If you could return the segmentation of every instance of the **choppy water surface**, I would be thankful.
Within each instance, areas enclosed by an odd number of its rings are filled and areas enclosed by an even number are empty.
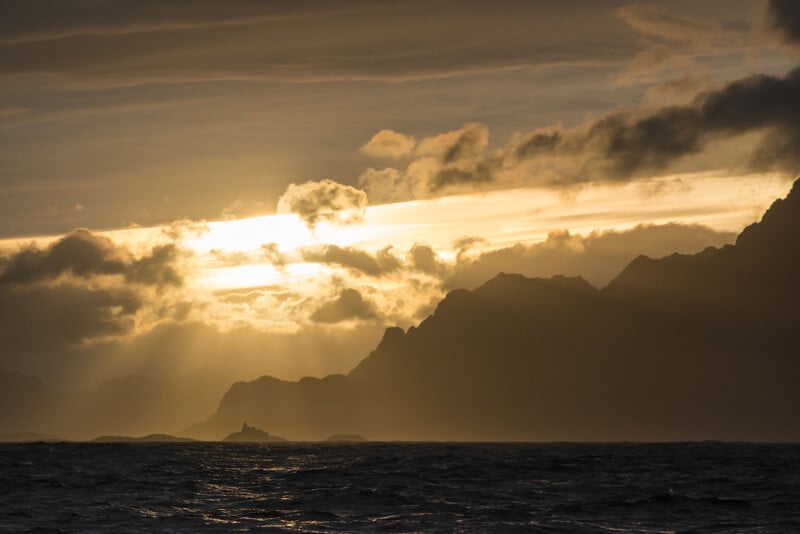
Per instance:
[[[113,532],[164,530],[185,531],[273,529],[310,532],[331,531],[437,531],[654,532],[699,531],[724,532],[800,532],[800,445],[706,444],[388,444],[340,445],[308,444],[271,445],[203,443],[185,444],[59,444],[0,445],[0,530],[108,531]]]

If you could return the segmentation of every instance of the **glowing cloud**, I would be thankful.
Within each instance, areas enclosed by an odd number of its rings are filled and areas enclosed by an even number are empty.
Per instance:
[[[290,184],[284,193],[279,199],[277,208],[279,213],[295,213],[311,228],[315,227],[318,222],[324,221],[339,224],[348,224],[362,222],[367,204],[367,197],[365,192],[356,188],[338,183],[332,180],[325,179],[320,181],[309,181],[302,184]]]
[[[385,158],[398,159],[408,156],[411,154],[416,144],[415,138],[389,129],[384,129],[375,134],[369,141],[360,148],[361,152],[369,156]]]

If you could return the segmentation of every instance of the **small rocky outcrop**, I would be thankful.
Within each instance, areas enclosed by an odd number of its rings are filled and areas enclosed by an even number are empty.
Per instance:
[[[274,436],[258,428],[250,426],[245,422],[243,422],[241,431],[233,433],[225,437],[222,441],[227,442],[254,442],[263,443],[267,442],[271,443],[284,442],[288,441],[285,438]]]

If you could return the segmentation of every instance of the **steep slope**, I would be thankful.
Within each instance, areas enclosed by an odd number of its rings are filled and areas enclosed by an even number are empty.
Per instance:
[[[651,306],[660,307],[679,314],[691,313],[698,317],[718,316],[727,321],[753,321],[764,323],[795,319],[797,300],[800,291],[800,180],[798,180],[787,197],[776,201],[760,221],[745,228],[737,239],[736,244],[718,249],[710,248],[697,255],[674,255],[658,260],[640,256],[628,265],[604,290],[607,294]]]
[[[583,280],[558,277],[548,280],[501,274],[474,291],[451,291],[430,318],[407,332],[389,328],[379,346],[348,375],[289,383],[265,377],[253,382],[236,384],[224,397],[215,417],[191,430],[197,435],[223,433],[245,418],[292,439],[318,439],[332,433],[360,433],[379,439],[563,440],[670,440],[693,439],[800,440],[800,425],[796,417],[800,399],[794,388],[800,375],[800,322],[796,303],[800,286],[800,185],[796,184],[787,199],[775,203],[760,223],[746,228],[734,246],[707,250],[694,256],[671,256],[658,261],[640,257],[629,265],[609,286],[599,292]]]

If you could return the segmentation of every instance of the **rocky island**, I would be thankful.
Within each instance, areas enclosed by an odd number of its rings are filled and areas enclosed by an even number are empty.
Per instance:
[[[123,436],[100,436],[90,441],[93,443],[184,443],[195,442],[198,440],[185,437],[178,437],[166,434],[150,434],[148,435],[139,437]]]
[[[267,442],[274,443],[287,441],[285,438],[274,436],[258,428],[250,426],[245,422],[243,423],[241,431],[233,433],[225,437],[222,441],[227,442],[258,442],[262,443]]]

